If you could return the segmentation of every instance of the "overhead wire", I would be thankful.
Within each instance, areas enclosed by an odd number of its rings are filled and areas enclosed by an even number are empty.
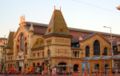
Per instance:
[[[70,0],[72,1],[76,3],[77,3],[89,6],[99,9],[109,12],[113,12],[113,10],[111,9],[105,8],[91,3],[83,1],[84,0]]]

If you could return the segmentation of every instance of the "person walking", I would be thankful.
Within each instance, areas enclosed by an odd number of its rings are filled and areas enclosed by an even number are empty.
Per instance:
[[[55,66],[52,70],[52,76],[57,76],[56,72],[57,70]]]

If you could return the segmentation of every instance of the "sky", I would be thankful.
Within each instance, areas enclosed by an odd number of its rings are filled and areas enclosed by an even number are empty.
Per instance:
[[[68,27],[78,28],[82,29],[98,31],[105,32],[110,32],[110,30],[109,28],[105,28],[102,26],[107,26],[112,28],[112,33],[120,35],[120,11],[116,9],[116,6],[120,5],[120,0],[0,0],[0,37],[7,37],[10,31],[15,31],[18,29],[19,25],[19,18],[24,15],[26,19],[26,21],[30,21],[39,23],[43,23],[48,24],[49,22],[55,6],[56,9],[60,9],[61,7],[61,10],[66,21]]]

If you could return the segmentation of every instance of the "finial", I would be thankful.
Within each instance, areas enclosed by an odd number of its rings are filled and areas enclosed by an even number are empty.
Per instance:
[[[25,16],[23,15],[24,16],[20,16],[20,23],[26,22],[25,21]]]

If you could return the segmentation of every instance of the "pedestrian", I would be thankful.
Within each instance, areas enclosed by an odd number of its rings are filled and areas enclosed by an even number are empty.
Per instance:
[[[56,73],[56,67],[52,68],[52,76],[57,76]]]

